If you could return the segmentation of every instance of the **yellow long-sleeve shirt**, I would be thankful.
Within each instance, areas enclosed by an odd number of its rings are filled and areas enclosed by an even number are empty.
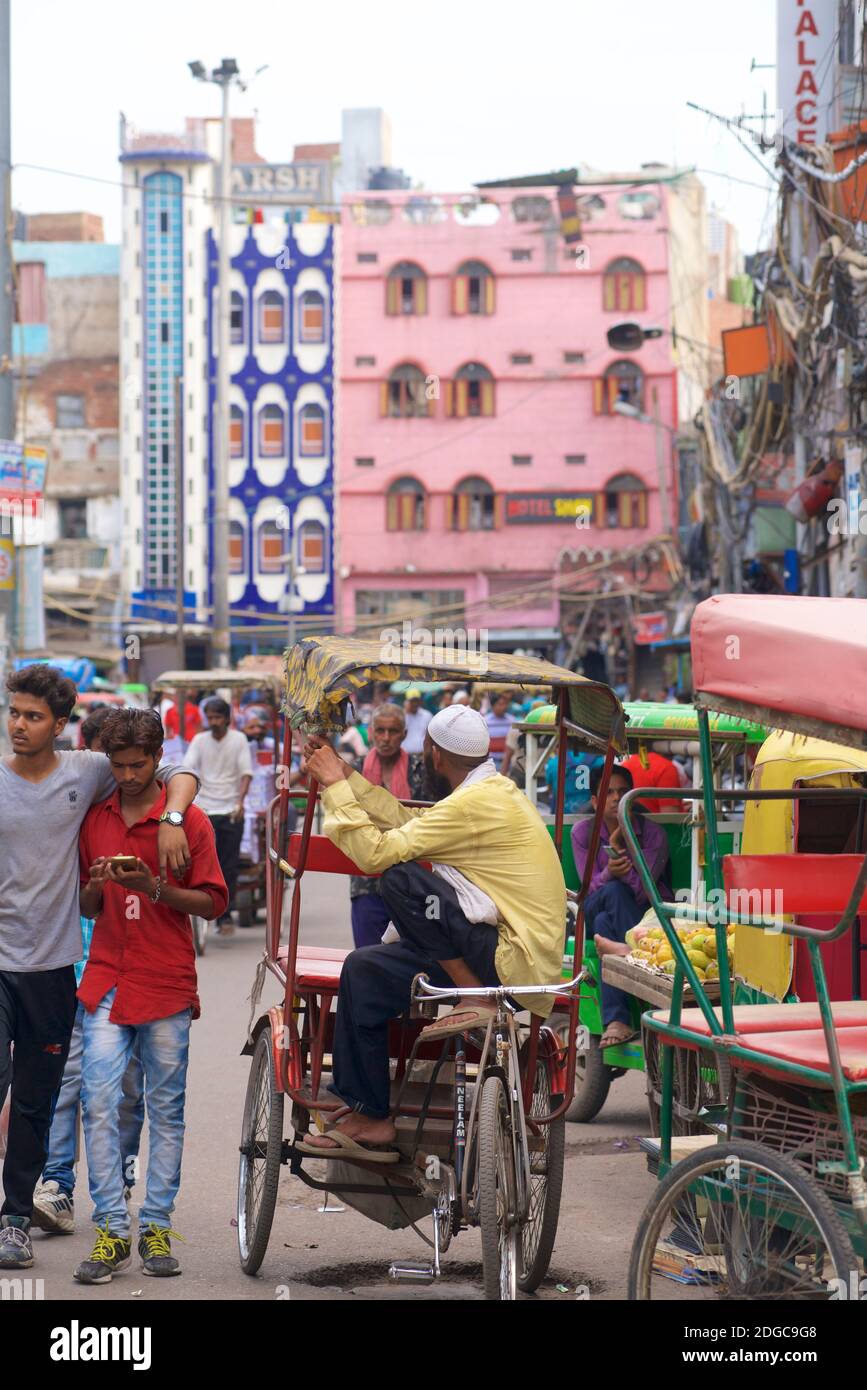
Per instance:
[[[495,959],[498,977],[506,985],[554,984],[560,976],[565,934],[566,907],[565,882],[553,842],[535,808],[511,780],[499,775],[469,783],[430,808],[406,808],[384,788],[371,786],[358,772],[323,790],[324,833],[366,873],[382,872],[396,863],[418,860],[438,861],[452,866],[489,895],[497,907],[499,939]],[[523,1006],[544,1017],[552,1010],[553,996],[540,995],[520,999]]]

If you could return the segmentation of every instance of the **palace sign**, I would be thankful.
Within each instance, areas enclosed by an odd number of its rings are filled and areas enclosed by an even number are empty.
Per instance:
[[[837,0],[777,0],[777,130],[799,145],[821,145],[834,124],[833,102],[837,67]]]

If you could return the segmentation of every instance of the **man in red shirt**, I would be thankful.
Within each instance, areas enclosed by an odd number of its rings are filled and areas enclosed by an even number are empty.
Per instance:
[[[631,775],[635,787],[679,788],[682,784],[674,762],[652,750],[642,748],[619,764],[627,769]],[[644,811],[682,811],[684,807],[681,799],[653,797],[646,802],[637,801]]]
[[[166,792],[155,779],[163,742],[163,726],[154,710],[116,710],[103,724],[101,739],[117,784],[116,793],[91,808],[80,831],[81,913],[96,919],[88,963],[77,994],[85,1009],[83,1028],[82,1104],[90,1186],[97,1236],[90,1258],[77,1266],[73,1276],[81,1283],[104,1284],[130,1263],[130,1216],[124,1198],[118,1131],[123,1076],[137,1040],[144,1074],[149,1133],[149,1156],[145,1198],[139,1213],[142,1273],[165,1277],[182,1272],[170,1249],[170,1219],[180,1182],[190,1022],[200,1014],[190,913],[213,920],[226,910],[228,894],[216,855],[213,831],[207,816],[194,805],[188,810],[185,825],[192,863],[182,882],[158,877],[157,832]],[[125,868],[112,860],[117,855],[130,856],[135,864]]]

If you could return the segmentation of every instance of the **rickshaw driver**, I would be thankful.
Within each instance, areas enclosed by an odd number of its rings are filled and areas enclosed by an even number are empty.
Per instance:
[[[537,811],[514,783],[498,774],[488,754],[490,737],[482,715],[464,706],[453,705],[435,714],[425,736],[424,755],[430,776],[444,780],[449,794],[430,808],[406,808],[384,788],[371,786],[326,746],[306,745],[305,754],[311,771],[323,787],[324,833],[366,873],[381,873],[380,890],[401,940],[357,949],[346,958],[341,975],[333,1044],[333,1091],[348,1107],[328,1134],[310,1136],[296,1145],[303,1153],[339,1157],[368,1145],[389,1144],[397,1133],[390,1117],[388,1023],[408,1008],[413,978],[424,972],[435,985],[473,988],[502,984],[550,984],[559,977],[566,921],[565,881],[555,847]],[[486,1024],[493,1006],[483,1001],[459,1005],[424,1030],[433,1041]],[[550,1010],[550,996],[539,995],[525,1005],[544,1017]],[[362,1151],[382,1162],[397,1160],[397,1152]],[[437,868],[426,870],[417,860],[431,861]]]

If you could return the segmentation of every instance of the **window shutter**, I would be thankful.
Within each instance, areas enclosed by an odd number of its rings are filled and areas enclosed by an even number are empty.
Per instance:
[[[443,381],[444,393],[444,412],[447,418],[453,416],[454,412],[454,383],[450,380]]]
[[[610,312],[616,308],[615,297],[615,276],[609,273],[604,276],[603,283],[603,309]]]
[[[464,531],[469,528],[471,496],[466,493],[459,493],[457,496],[457,530]]]
[[[414,313],[417,315],[425,315],[427,312],[427,280],[422,276],[417,276],[413,282],[413,291]]]
[[[494,314],[495,310],[495,281],[493,275],[486,275],[484,278],[484,312],[488,315]]]
[[[646,528],[648,524],[647,513],[647,495],[646,490],[636,494],[637,506],[637,524],[639,527]]]
[[[494,381],[484,380],[481,383],[481,414],[484,416],[493,416],[495,412],[494,406],[495,404]]]
[[[386,314],[391,315],[395,315],[399,314],[400,281],[398,276],[392,275],[386,280]]]
[[[389,413],[389,381],[382,381],[380,384],[380,408],[379,413],[381,417],[386,417]]]
[[[468,413],[468,382],[463,379],[458,379],[455,383],[456,398],[455,415],[460,418],[466,417]]]
[[[596,495],[596,514],[599,519],[599,525],[603,526],[607,524],[607,512],[606,495],[603,491]]]
[[[633,277],[633,302],[632,307],[637,311],[643,311],[646,307],[646,292],[645,278],[643,274],[635,274]]]
[[[432,394],[426,399],[427,409],[427,414],[429,418],[435,416],[437,400],[436,396]],[[427,397],[427,384],[423,388]]]
[[[619,390],[619,383],[617,377],[612,374],[607,380],[607,413],[614,414],[614,404],[618,398]]]
[[[386,498],[387,507],[386,518],[386,527],[388,531],[394,531],[399,529],[399,521],[398,508],[399,494],[389,493]]]
[[[455,277],[452,283],[452,310],[453,314],[466,314],[468,302],[468,277],[459,275]]]
[[[596,378],[593,383],[593,403],[594,413],[598,415],[604,413],[604,394],[605,382],[603,378]]]
[[[454,496],[448,493],[445,497],[445,529],[448,530],[454,529],[455,524],[454,511]]]
[[[621,527],[628,528],[632,526],[632,495],[628,492],[620,492],[617,499],[618,505],[618,522]]]
[[[495,494],[494,501],[494,527],[498,529],[505,524],[505,499],[503,494]]]
[[[630,289],[631,275],[628,273],[622,273],[617,276],[618,286],[618,309],[621,311],[627,311],[630,307]]]
[[[427,510],[428,502],[427,495],[424,494],[417,500],[419,508],[419,520],[418,525],[414,525],[414,529],[425,530],[427,525]]]
[[[637,379],[638,389],[638,407],[643,412],[645,408],[645,379],[642,374]]]
[[[416,529],[414,525],[416,502],[416,497],[414,493],[399,493],[400,511],[400,519],[399,530],[409,530]]]

